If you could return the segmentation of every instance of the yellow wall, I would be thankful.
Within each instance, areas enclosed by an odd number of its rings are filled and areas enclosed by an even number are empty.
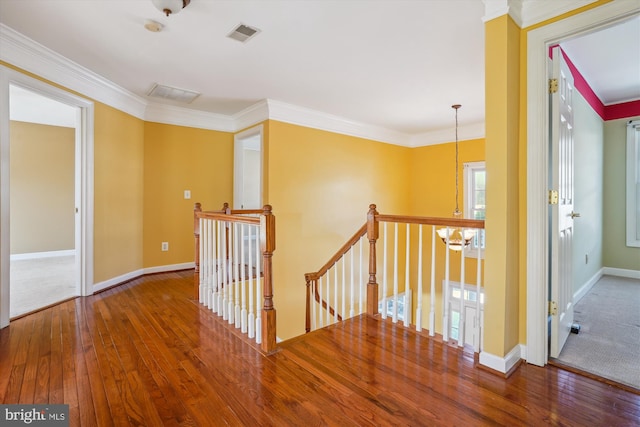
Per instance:
[[[506,15],[485,23],[485,53],[486,75],[485,79],[486,107],[486,156],[487,178],[486,244],[485,295],[485,330],[497,332],[485,335],[485,352],[504,357],[519,341],[519,281],[519,254],[519,186],[518,153],[519,119],[519,68],[520,30],[511,18]]]
[[[95,103],[94,164],[94,282],[97,283],[142,269],[143,250],[142,243],[143,219],[143,165],[144,121],[100,103]]]
[[[14,121],[10,121],[10,165],[11,247],[12,254],[67,250],[72,250],[75,246],[75,216],[74,212],[75,202],[74,184],[75,162],[75,129],[71,128]]]
[[[366,220],[369,203],[376,203],[380,212],[409,212],[408,170],[411,149],[270,120],[268,151],[269,167],[267,203],[272,204],[276,218],[277,246],[273,257],[274,267],[274,303],[277,311],[278,337],[288,339],[304,332],[305,300],[304,273],[317,271]]]
[[[229,133],[148,122],[144,123],[144,239],[143,248],[144,268],[194,262],[193,211],[195,202],[200,202],[205,210],[221,209],[224,202],[232,203],[233,189],[233,135]],[[169,242],[169,251],[161,252],[161,242]],[[184,190],[191,190],[191,199],[184,199]]]
[[[455,143],[447,143],[431,146],[420,147],[411,150],[411,159],[410,164],[411,178],[410,182],[411,202],[410,214],[417,216],[451,217],[455,207]],[[463,163],[485,161],[485,141],[481,139],[464,141],[459,142],[459,195],[458,202],[460,211],[464,212],[464,192]],[[444,279],[444,269],[437,267],[435,276],[436,290],[435,308],[436,318],[435,332],[442,334],[442,283]],[[422,322],[425,326],[429,318],[430,302],[430,266],[426,261],[423,265],[423,285]],[[450,281],[460,282],[460,254],[450,251]],[[476,284],[476,259],[467,259],[465,265],[465,284]],[[423,231],[423,242],[427,242],[424,248],[423,258],[428,261],[431,257],[431,227],[426,227]],[[436,245],[436,266],[445,266],[445,245],[437,240]],[[415,310],[417,302],[417,293],[414,288],[412,320],[415,324]],[[417,265],[417,250],[412,250],[411,266]],[[410,241],[417,242],[419,237],[414,229]],[[418,278],[412,277],[412,283],[416,283]],[[416,276],[417,272],[411,274]]]

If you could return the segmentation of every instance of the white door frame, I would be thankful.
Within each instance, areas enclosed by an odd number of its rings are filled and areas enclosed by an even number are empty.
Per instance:
[[[78,265],[80,295],[91,295],[93,291],[93,168],[94,103],[90,101],[6,67],[0,65],[0,220],[0,328],[8,326],[10,315],[10,244],[9,169],[10,161],[9,157],[10,137],[9,133],[10,113],[9,85],[16,85],[54,100],[76,107],[78,111],[76,121],[76,147],[75,196],[77,212],[76,217],[76,261]]]
[[[245,147],[245,141],[254,137],[259,136],[259,143],[257,148],[260,152],[260,171],[259,169],[260,206],[254,206],[249,208],[253,209],[262,207],[263,200],[263,175],[264,167],[263,134],[263,125],[261,124],[238,133],[234,135],[234,185],[234,196],[233,205],[234,209],[242,209],[241,203],[244,199],[244,189],[243,185],[244,179],[244,171],[243,150]]]
[[[533,30],[527,33],[527,194],[527,271],[526,358],[528,363],[544,366],[548,359],[547,303],[548,299],[548,214],[548,168],[549,152],[548,145],[549,114],[547,82],[548,78],[548,47],[570,37],[587,33],[596,28],[608,26],[640,13],[636,2],[614,1],[604,5]]]

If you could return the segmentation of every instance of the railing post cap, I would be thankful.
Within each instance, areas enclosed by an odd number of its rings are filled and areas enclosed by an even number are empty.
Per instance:
[[[263,209],[265,213],[265,214],[270,213],[271,213],[272,209],[272,206],[268,204],[264,205]]]

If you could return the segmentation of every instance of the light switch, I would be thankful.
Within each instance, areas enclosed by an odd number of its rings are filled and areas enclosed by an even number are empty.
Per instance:
[[[184,199],[189,199],[191,198],[191,194],[190,190],[184,190]]]

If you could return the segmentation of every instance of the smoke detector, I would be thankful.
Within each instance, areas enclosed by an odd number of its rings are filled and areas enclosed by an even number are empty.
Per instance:
[[[155,84],[152,88],[147,94],[148,96],[160,98],[186,103],[190,103],[197,98],[200,94],[199,92],[167,86],[165,85]]]
[[[144,24],[145,29],[152,32],[159,32],[163,29],[164,25],[160,23],[150,19],[147,19]]]
[[[248,26],[241,23],[232,30],[226,37],[245,43],[247,42],[261,31],[254,27]]]

